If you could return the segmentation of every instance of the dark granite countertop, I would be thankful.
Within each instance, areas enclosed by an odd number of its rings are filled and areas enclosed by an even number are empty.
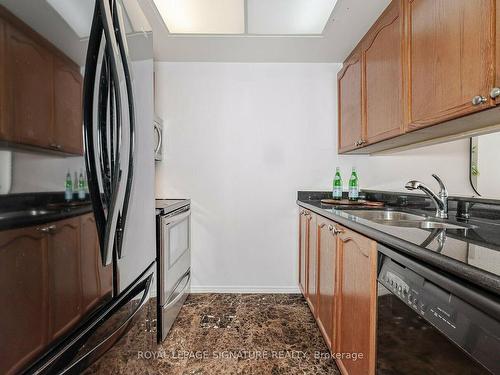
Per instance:
[[[344,210],[355,210],[357,208],[342,206],[334,206],[321,203],[321,199],[328,197],[331,193],[317,192],[299,192],[297,203],[301,206],[370,238],[388,247],[417,259],[496,294],[500,296],[500,219],[500,202],[491,200],[487,203],[495,205],[486,207],[486,202],[482,200],[474,203],[475,211],[471,211],[472,215],[471,219],[466,221],[455,219],[455,213],[456,201],[464,199],[462,197],[454,202],[450,201],[450,223],[470,225],[472,229],[424,229],[413,227],[402,227],[383,224],[356,216],[354,211],[351,215]],[[424,195],[371,191],[364,191],[362,195],[368,199],[386,202],[385,208],[378,208],[363,207],[363,209],[379,210],[383,209],[404,211],[428,216],[432,218],[434,211],[433,204]]]
[[[92,212],[92,205],[88,198],[81,201],[76,200],[69,202],[64,202],[64,192],[55,192],[53,193],[42,193],[20,194],[8,195],[0,196],[0,230],[4,230],[20,228],[44,224]]]

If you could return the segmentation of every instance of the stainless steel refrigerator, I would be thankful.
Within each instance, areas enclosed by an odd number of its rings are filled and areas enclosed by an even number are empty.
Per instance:
[[[156,267],[154,187],[153,102],[153,54],[152,33],[144,27],[145,17],[139,14],[140,26],[134,21],[141,9],[137,1],[105,0],[42,0],[0,0],[0,42],[5,44],[5,49],[0,48],[0,78],[4,74],[9,84],[0,79],[1,90],[11,90],[13,115],[8,118],[14,136],[4,139],[0,128],[1,177],[0,205],[0,297],[7,306],[0,311],[1,373],[76,373],[82,371],[116,343],[135,324],[142,324],[148,334],[144,336],[144,348],[157,341],[151,325],[155,315],[150,297],[154,292]],[[81,116],[82,125],[72,133],[82,132],[83,154],[71,151],[64,152],[64,147],[56,143],[43,144],[42,118],[48,111],[47,122],[51,133],[58,126],[64,128],[71,118]],[[81,108],[69,106],[70,98],[47,99],[60,85],[72,85],[71,77],[58,69],[58,61],[73,63],[80,69],[72,71],[75,84],[81,82]],[[89,192],[85,197],[66,199],[63,192],[65,170],[80,168],[85,173]],[[46,86],[48,73],[52,87],[45,93],[39,92],[38,100],[31,104],[29,90]],[[32,132],[22,127],[32,127],[39,135],[31,138],[18,136]],[[70,108],[58,115],[56,105]],[[62,119],[62,125],[55,124],[58,116]]]

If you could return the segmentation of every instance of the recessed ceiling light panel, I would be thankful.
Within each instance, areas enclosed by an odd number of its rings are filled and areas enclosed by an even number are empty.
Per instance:
[[[328,20],[332,12],[337,0],[247,0],[247,6],[248,34],[281,35],[295,35],[322,34]]]
[[[243,34],[245,31],[245,11],[244,0],[153,0],[170,33],[205,34]]]

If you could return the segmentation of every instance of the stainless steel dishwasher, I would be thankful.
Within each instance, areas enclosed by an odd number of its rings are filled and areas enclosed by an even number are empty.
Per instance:
[[[189,200],[180,200],[162,199],[156,201],[157,217],[158,285],[158,341],[164,341],[190,291],[191,273],[191,213]]]

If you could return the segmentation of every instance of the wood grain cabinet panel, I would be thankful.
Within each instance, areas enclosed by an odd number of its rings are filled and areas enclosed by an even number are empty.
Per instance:
[[[83,147],[82,126],[83,122],[82,113],[82,77],[76,65],[70,62],[58,57],[54,59],[54,120],[53,135],[55,147],[69,153],[78,154],[83,154]]]
[[[344,232],[338,235],[339,277],[337,320],[337,351],[341,353],[362,353],[363,357],[356,360],[342,359],[338,360],[339,367],[344,374],[355,375],[368,375],[375,374],[376,306],[376,261],[377,255],[375,242],[357,233],[345,228],[338,227]]]
[[[82,290],[82,312],[84,313],[92,309],[99,301],[101,294],[100,265],[99,242],[94,216],[91,214],[81,216],[81,232],[80,239],[81,243],[80,247]]]
[[[368,33],[363,44],[364,90],[364,106],[366,113],[366,143],[370,144],[396,136],[402,133],[404,129],[403,112],[403,86],[404,82],[403,71],[403,42],[404,20],[402,8],[402,0],[394,0],[385,11]]]
[[[0,231],[0,282],[2,286],[0,290],[0,299],[2,303],[0,310],[0,337],[1,347],[0,374],[13,374],[18,372],[44,349],[47,341],[48,302],[47,304],[48,286],[47,242],[45,236],[34,228],[25,228],[5,231]]]
[[[409,130],[413,130],[483,110],[495,104],[490,98],[489,93],[494,86],[495,30],[496,21],[495,8],[495,0],[407,0],[408,15],[409,81],[410,88],[409,93]],[[484,97],[484,103],[475,105],[471,102],[475,96]]]
[[[335,232],[335,224],[331,221],[318,216],[317,224],[318,238],[317,236],[318,259],[318,306],[317,319],[318,325],[329,348],[332,352],[336,350],[334,340],[335,336],[334,317],[336,292],[335,291],[336,287],[337,257],[337,238]]]
[[[82,92],[83,82],[79,67],[54,46],[0,5],[0,140],[13,145],[35,147],[79,155],[83,154],[82,109]]]
[[[306,210],[300,208],[299,219],[299,287],[301,291],[304,296],[306,295],[307,287],[307,249],[308,233],[307,229],[308,225],[307,217],[305,216]]]
[[[53,56],[50,52],[27,35],[10,26],[7,29],[7,57],[9,86],[12,98],[11,119],[16,142],[26,145],[45,147],[50,147],[53,116]]]
[[[338,109],[339,143],[338,148],[340,153],[352,150],[358,147],[357,143],[364,138],[365,134],[362,116],[362,71],[361,54],[359,50],[355,50],[344,64],[344,66],[338,74]]]
[[[307,252],[308,256],[307,263],[307,295],[306,293],[307,300],[314,315],[316,316],[317,310],[317,260],[318,262],[317,253],[317,249],[316,245],[317,237],[316,224],[317,216],[309,211],[306,211],[306,217],[308,229],[308,235]]]
[[[50,332],[50,339],[57,338],[69,330],[78,320],[82,314],[81,299],[82,292],[81,277],[80,236],[80,218],[77,217],[56,222],[52,224],[53,228],[49,235],[49,290],[50,318],[49,322]]]
[[[0,140],[13,141],[13,131],[9,117],[9,113],[8,109],[10,108],[9,104],[11,99],[7,83],[7,65],[6,42],[6,24],[0,17]]]

